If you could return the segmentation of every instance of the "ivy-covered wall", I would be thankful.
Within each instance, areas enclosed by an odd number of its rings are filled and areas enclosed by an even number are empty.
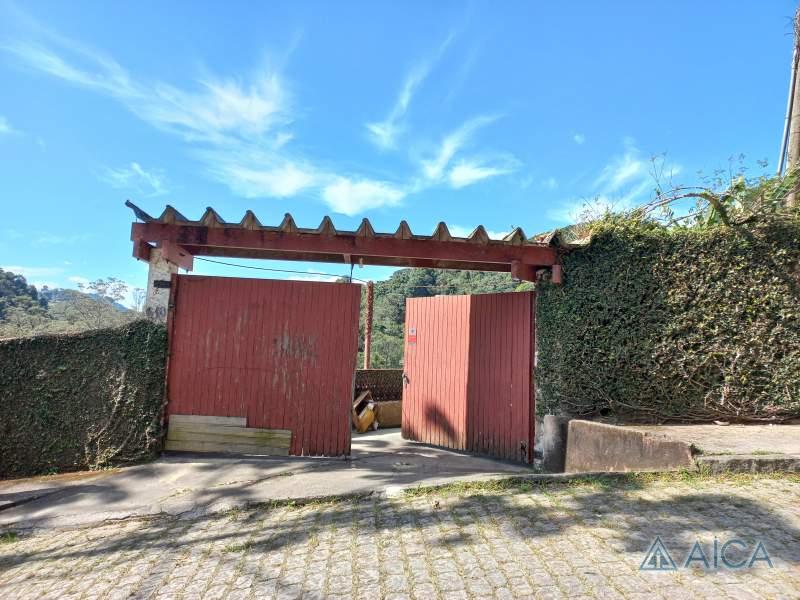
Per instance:
[[[166,356],[166,331],[164,326],[142,320],[117,328],[92,331],[78,334],[52,335],[0,341],[0,477],[8,477],[117,465],[151,458],[159,451]]]
[[[564,285],[540,284],[537,311],[538,369],[538,405],[541,413],[562,413],[576,415],[606,415],[643,422],[731,420],[755,420],[800,416],[800,219],[780,219],[733,227],[667,229],[650,221],[609,217],[594,226],[590,244],[564,255]]]

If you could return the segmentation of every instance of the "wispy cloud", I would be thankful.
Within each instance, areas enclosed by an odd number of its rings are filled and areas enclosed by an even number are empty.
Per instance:
[[[599,216],[608,211],[622,211],[631,209],[647,200],[655,185],[649,162],[638,148],[632,138],[625,138],[623,144],[625,148],[624,153],[611,159],[600,171],[593,183],[591,193],[582,199],[570,199],[549,210],[548,217],[564,223],[573,223]],[[675,175],[680,171],[681,166],[671,163],[663,165],[665,172]]]
[[[313,167],[303,165],[289,161],[267,167],[254,164],[250,166],[245,162],[240,162],[220,157],[220,162],[211,169],[219,180],[228,184],[235,193],[247,198],[255,198],[268,196],[281,198],[293,196],[317,184],[318,176]]]
[[[59,275],[63,273],[63,268],[57,267],[37,267],[14,265],[0,267],[5,271],[13,272],[13,273],[24,276],[26,279],[42,277],[51,277]]]
[[[450,184],[454,189],[459,189],[489,178],[508,174],[514,171],[513,166],[489,166],[478,162],[468,161],[461,161],[455,165],[448,173],[447,177]]]
[[[543,187],[549,190],[555,190],[558,186],[558,180],[553,177],[549,177],[542,182]]]
[[[32,244],[35,246],[71,245],[85,241],[90,238],[90,234],[77,234],[65,235],[57,234],[41,233],[35,235],[32,239]]]
[[[158,196],[168,193],[166,184],[167,180],[165,173],[160,169],[145,170],[138,162],[131,162],[129,166],[120,168],[106,168],[104,172],[98,177],[104,182],[116,189],[133,190],[140,194],[148,196]]]
[[[352,216],[364,211],[382,206],[398,204],[405,197],[407,192],[393,184],[388,182],[365,179],[359,180],[354,180],[344,177],[337,177],[335,180],[325,186],[322,191],[323,198],[334,211]]]
[[[422,161],[422,169],[425,176],[431,180],[438,180],[442,178],[446,168],[457,152],[463,148],[477,131],[496,121],[500,117],[496,115],[481,115],[467,121],[455,130],[443,138],[433,158]]]
[[[5,117],[0,115],[0,135],[6,135],[16,133],[16,131]]]
[[[452,236],[465,238],[470,236],[475,229],[459,225],[448,225],[448,229]],[[506,236],[510,232],[506,231],[486,230],[487,234],[490,239],[499,240]]]
[[[575,133],[572,138],[575,143],[579,145],[583,145],[585,143],[586,139],[584,134],[580,133]]]
[[[647,164],[636,149],[630,149],[622,156],[614,159],[604,167],[599,177],[595,180],[594,187],[609,192],[614,192],[633,181],[640,179],[643,175],[647,173]]]
[[[107,54],[31,24],[28,18],[25,26],[29,38],[0,42],[0,48],[28,68],[115,100],[147,124],[188,142],[190,154],[198,160],[207,176],[226,185],[235,194],[249,198],[289,198],[302,194],[324,201],[333,211],[351,215],[361,211],[399,204],[410,194],[443,182],[457,188],[511,171],[511,162],[491,156],[466,157],[453,167],[452,161],[476,131],[499,118],[493,115],[475,117],[445,137],[433,155],[421,165],[422,175],[401,176],[397,182],[349,168],[346,173],[339,172],[334,161],[309,156],[294,144],[293,125],[298,114],[289,85],[280,70],[266,63],[245,75],[233,77],[204,72],[184,87],[137,77]],[[415,95],[455,36],[449,35],[431,56],[410,71],[386,120],[366,125],[376,143],[387,147],[394,143]],[[99,176],[110,185],[120,189],[128,188],[152,196],[168,193],[167,179],[162,171],[134,162],[120,168],[110,168]]]
[[[397,139],[404,129],[403,120],[418,89],[425,80],[453,40],[455,34],[450,34],[439,46],[433,56],[415,65],[407,75],[396,99],[388,115],[383,121],[369,122],[365,124],[370,140],[382,149],[391,149],[396,147]]]
[[[287,275],[287,279],[295,281],[324,282],[335,282],[342,277],[347,277],[347,275],[325,275],[315,272],[309,271],[308,274],[304,274],[296,273]]]

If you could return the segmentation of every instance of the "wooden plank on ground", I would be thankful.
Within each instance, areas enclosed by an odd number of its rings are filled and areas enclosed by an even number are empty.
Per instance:
[[[222,426],[198,424],[174,424],[170,423],[168,430],[168,436],[173,432],[184,431],[182,432],[202,433],[232,435],[237,435],[243,437],[261,438],[266,437],[274,437],[280,439],[291,439],[291,431],[284,429],[275,429],[249,428],[229,426]]]
[[[170,429],[168,433],[167,439],[175,441],[206,441],[220,443],[245,444],[272,447],[289,448],[291,441],[291,434],[285,435],[281,432],[275,432],[270,430],[266,430],[258,435],[251,435],[229,434],[225,431],[213,432],[204,431],[200,432],[177,429]],[[249,434],[260,432],[245,432]]]
[[[280,448],[268,447],[250,444],[237,444],[195,441],[187,441],[171,440],[167,439],[165,443],[165,450],[172,451],[203,452],[213,452],[226,453],[247,454],[265,456],[288,456],[289,452],[289,448]]]
[[[173,414],[169,416],[169,424],[202,424],[222,426],[242,427],[246,427],[246,417],[229,417],[217,416],[195,415],[189,415]]]

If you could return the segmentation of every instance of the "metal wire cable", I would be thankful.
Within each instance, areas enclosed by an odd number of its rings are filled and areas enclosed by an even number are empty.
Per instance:
[[[368,281],[345,274],[338,274],[322,272],[304,271],[284,269],[263,267],[249,265],[245,265],[210,259],[202,257],[195,257],[195,260],[200,260],[206,262],[234,267],[264,271],[275,272],[298,274],[305,275],[314,275],[334,277],[339,277],[358,281],[364,283]]]

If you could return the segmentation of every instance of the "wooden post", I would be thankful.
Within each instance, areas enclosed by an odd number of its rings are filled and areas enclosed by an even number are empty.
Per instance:
[[[366,303],[365,326],[364,360],[364,369],[371,369],[371,342],[373,318],[374,285],[372,281],[368,281],[366,288]]]
[[[790,86],[790,93],[793,97],[789,101],[790,106],[788,118],[789,124],[787,159],[787,172],[791,172],[800,166],[800,85],[797,85],[795,79],[797,76],[797,65],[794,61],[797,59],[800,48],[800,8],[795,14],[794,25],[795,33],[794,40],[795,44],[793,57],[792,74],[793,80]],[[796,204],[796,192],[793,188],[787,196],[787,206],[793,206]]]

